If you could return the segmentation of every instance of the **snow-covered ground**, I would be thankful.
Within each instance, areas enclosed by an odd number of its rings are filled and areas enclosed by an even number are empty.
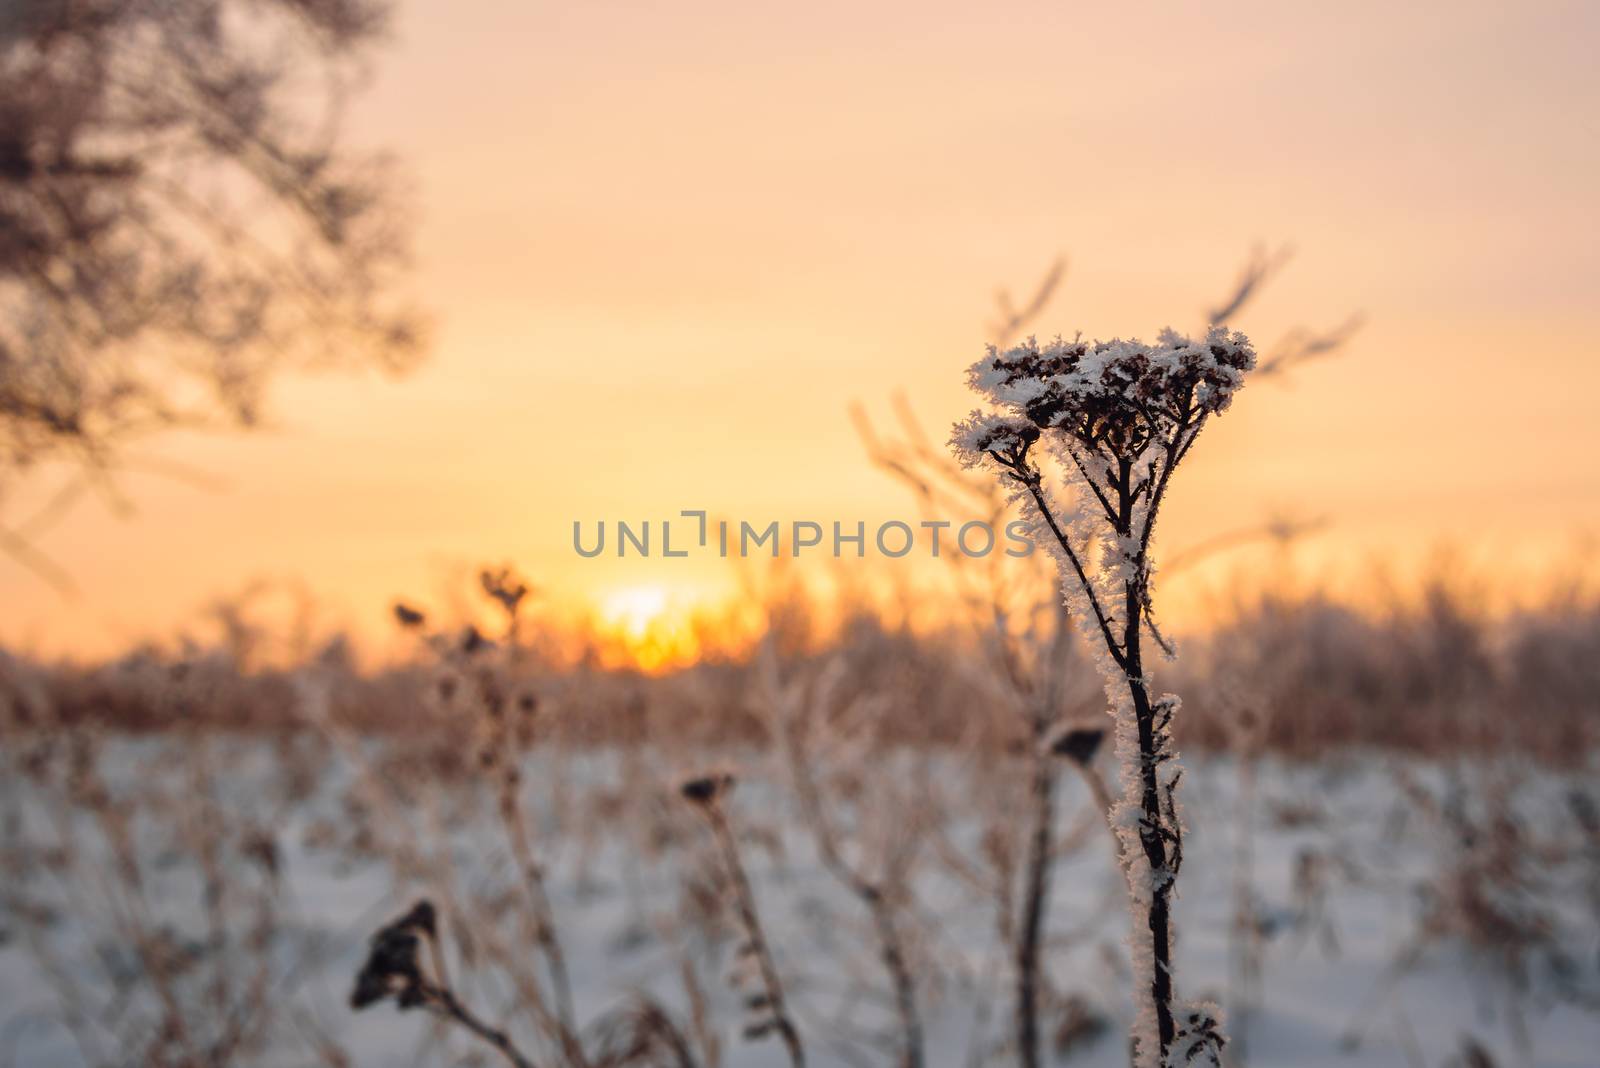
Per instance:
[[[1522,860],[1461,866],[1487,847],[1464,828],[1492,826],[1494,813],[1470,811],[1493,792],[1466,774],[1370,754],[1347,754],[1318,767],[1261,764],[1249,804],[1241,804],[1241,768],[1229,759],[1189,758],[1185,800],[1190,831],[1180,899],[1179,990],[1229,1007],[1236,1063],[1307,1066],[1483,1064],[1463,1057],[1471,1044],[1502,1065],[1594,1066],[1600,1058],[1600,861],[1592,842],[1554,854],[1546,841],[1582,833],[1572,798],[1589,780],[1524,769],[1504,815],[1516,815]],[[323,1032],[358,1065],[451,1064],[473,1044],[441,1034],[426,1016],[384,1004],[353,1013],[346,1000],[370,932],[423,895],[441,903],[462,996],[498,1021],[516,999],[483,954],[459,956],[461,927],[515,884],[494,810],[467,787],[410,782],[390,811],[347,807],[364,792],[349,760],[331,760],[307,796],[286,802],[273,791],[280,764],[263,752],[217,778],[224,811],[271,826],[282,887],[267,998],[299,1015],[278,1025],[266,1063],[314,1064],[308,1045],[282,1036]],[[682,916],[684,878],[711,861],[690,814],[667,812],[660,825],[683,832],[674,844],[651,847],[637,807],[644,762],[614,753],[587,754],[552,767],[529,761],[524,795],[537,807],[553,902],[581,1017],[590,1022],[640,990],[683,1012],[682,941],[664,920]],[[5,788],[13,843],[69,835],[80,851],[67,869],[45,872],[32,855],[9,851],[5,879],[36,902],[60,895],[59,914],[45,926],[0,913],[0,1063],[42,1068],[86,1063],[63,1018],[51,961],[91,996],[88,1010],[112,1051],[134,1010],[106,976],[138,976],[116,909],[125,908],[102,837],[81,821],[64,826],[42,789],[16,778]],[[865,912],[822,867],[787,792],[761,781],[774,773],[757,759],[729,756],[744,777],[729,810],[749,839],[744,858],[814,1065],[893,1064],[893,1053],[866,1035],[892,1019]],[[1010,954],[998,946],[995,900],[954,874],[955,863],[928,846],[914,868],[916,901],[906,920],[913,936],[931,1064],[1009,1063]],[[1087,793],[1073,774],[1063,774],[1058,825],[1066,845],[1053,877],[1046,958],[1052,988],[1108,1024],[1067,1051],[1062,1064],[1125,1065],[1129,1005],[1119,879],[1106,834],[1087,821]],[[192,933],[202,920],[190,864],[159,819],[134,832],[148,858],[150,923]],[[1440,901],[1479,894],[1547,936],[1510,959],[1451,930],[1419,939]],[[742,1041],[737,994],[725,985],[728,946],[698,957],[726,1065],[783,1065],[780,1045]],[[156,741],[115,745],[102,757],[113,796],[165,775],[181,799],[185,766]],[[950,846],[976,862],[986,849],[981,805],[945,828]],[[1241,979],[1238,903],[1248,898],[1259,936],[1259,976]],[[962,791],[953,758],[928,758],[885,773],[938,776]],[[360,832],[386,820],[389,830],[374,843]]]

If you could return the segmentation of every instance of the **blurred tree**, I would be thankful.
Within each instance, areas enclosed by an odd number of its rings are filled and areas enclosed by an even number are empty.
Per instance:
[[[0,502],[21,472],[45,461],[69,461],[91,479],[104,480],[135,436],[174,426],[252,426],[260,417],[264,387],[282,371],[335,364],[405,368],[419,350],[419,320],[393,290],[405,260],[405,234],[386,158],[346,147],[339,122],[371,48],[386,32],[388,0],[7,0],[0,4]]]

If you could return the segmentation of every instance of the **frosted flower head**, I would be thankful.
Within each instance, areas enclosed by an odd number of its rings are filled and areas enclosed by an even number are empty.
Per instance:
[[[1255,354],[1246,337],[1215,326],[1198,342],[1167,329],[1153,345],[1134,340],[1093,341],[1056,339],[1041,345],[1035,337],[1003,352],[992,346],[969,371],[969,383],[1002,411],[1040,430],[1062,430],[1093,449],[1103,449],[1120,458],[1135,458],[1153,441],[1169,441],[1178,430],[1225,409],[1255,363]]]
[[[1005,459],[1023,454],[1040,436],[1040,429],[1028,419],[974,411],[966,419],[955,425],[950,442],[963,466],[970,467],[980,462],[988,454]]]

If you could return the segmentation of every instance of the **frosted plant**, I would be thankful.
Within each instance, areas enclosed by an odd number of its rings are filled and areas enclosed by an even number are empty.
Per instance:
[[[1119,840],[1134,916],[1131,946],[1139,1011],[1134,1025],[1135,1059],[1140,1067],[1216,1063],[1223,1040],[1210,1006],[1180,1004],[1174,993],[1172,902],[1183,857],[1183,828],[1176,797],[1180,774],[1170,728],[1180,703],[1174,694],[1154,695],[1145,655],[1146,634],[1168,655],[1172,651],[1152,619],[1150,542],[1174,472],[1209,419],[1225,410],[1256,360],[1246,337],[1213,326],[1199,342],[1166,330],[1153,346],[1135,340],[1026,342],[1002,351],[993,346],[969,371],[969,384],[991,404],[956,425],[950,442],[964,466],[992,466],[1032,522],[1035,541],[1053,553],[1061,570],[1065,597],[1096,655],[1110,704],[1123,793],[1107,815]],[[1075,492],[1064,506],[1045,479],[1039,452],[1058,463]]]

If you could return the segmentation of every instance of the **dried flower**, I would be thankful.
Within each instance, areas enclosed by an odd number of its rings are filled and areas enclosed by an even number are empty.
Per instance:
[[[443,958],[437,938],[437,918],[433,905],[424,899],[403,916],[380,929],[372,936],[368,959],[358,974],[349,1002],[357,1011],[393,996],[400,1011],[420,1007],[458,1026],[499,1051],[514,1068],[533,1068],[533,1061],[518,1048],[511,1035],[482,1020],[451,988],[445,975]],[[425,975],[420,950],[423,939],[427,940],[433,974]]]
[[[395,602],[392,610],[397,623],[402,627],[408,629],[416,629],[422,627],[426,621],[425,613],[402,602]]]
[[[427,996],[427,985],[419,959],[420,935],[432,938],[436,933],[436,913],[430,902],[422,900],[403,916],[380,929],[372,936],[367,960],[358,974],[350,999],[352,1009],[360,1010],[393,995],[399,1008],[403,1010],[424,1004]]]
[[[711,805],[731,791],[736,781],[733,775],[726,773],[713,773],[689,779],[681,785],[681,794],[691,802],[702,805]]]
[[[497,569],[484,568],[479,575],[480,585],[486,596],[497,602],[509,617],[515,617],[521,603],[531,592],[531,587],[510,566],[503,566]]]
[[[488,639],[473,625],[469,624],[464,628],[459,643],[459,649],[461,653],[469,657],[491,650],[494,646],[494,642]]]
[[[1105,738],[1105,730],[1100,728],[1074,727],[1063,732],[1055,740],[1051,747],[1052,753],[1085,765],[1092,762]]]

